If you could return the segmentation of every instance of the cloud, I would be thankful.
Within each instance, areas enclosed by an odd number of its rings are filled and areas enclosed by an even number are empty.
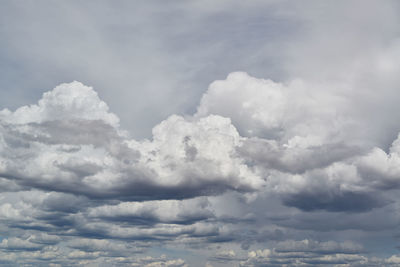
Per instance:
[[[17,238],[12,238],[8,239],[3,239],[0,245],[0,248],[4,250],[12,250],[10,251],[17,250],[27,251],[32,250],[41,250],[43,247],[43,245],[42,245],[28,241],[30,240],[25,240]]]
[[[156,267],[185,267],[189,266],[181,259],[173,260],[168,260],[165,255],[159,258],[155,258],[149,257],[141,258],[138,262],[140,263],[136,264],[131,265],[133,266],[137,266]],[[140,264],[142,265],[137,265]]]
[[[333,266],[343,265],[350,266],[377,266],[381,265],[388,266],[396,266],[397,255],[386,258],[366,257],[362,252],[363,248],[359,245],[351,242],[346,242],[340,243],[332,241],[324,242],[319,242],[311,240],[304,240],[300,241],[285,241],[278,244],[276,248],[253,251],[249,252],[246,260],[241,260],[239,266],[280,266],[284,265],[297,266],[316,266],[320,265]]]
[[[108,112],[108,108],[107,104],[100,100],[96,92],[90,87],[85,86],[77,81],[67,84],[62,84],[53,89],[53,90],[43,94],[37,105],[25,106],[18,108],[16,111],[12,112],[6,109],[2,110],[1,115],[2,121],[15,124],[39,123],[47,121],[62,121],[74,119],[89,120],[100,120],[112,126],[118,126],[119,120],[114,114]]]
[[[347,122],[345,117],[340,115],[341,110],[348,100],[343,96],[327,90],[322,92],[316,88],[317,84],[307,83],[301,80],[294,80],[286,84],[278,83],[268,80],[254,78],[243,72],[236,72],[228,75],[227,80],[216,81],[211,84],[202,98],[196,114],[198,116],[205,116],[209,114],[216,114],[231,118],[233,123],[239,130],[242,135],[258,137],[286,142],[288,147],[298,146],[305,147],[315,146],[328,141],[327,138],[335,138],[331,142],[340,137],[340,132]],[[331,127],[325,127],[328,118],[333,119],[330,123]],[[220,105],[222,100],[225,105]]]
[[[172,259],[163,255],[159,257],[142,257],[132,256],[132,254],[121,257],[120,254],[112,254],[102,253],[98,251],[93,252],[89,252],[82,250],[69,250],[65,248],[49,247],[44,251],[9,252],[6,254],[0,252],[0,264],[8,266],[15,266],[15,264],[50,266],[63,266],[72,264],[75,265],[104,265],[108,266],[112,265],[125,266],[155,266],[184,267],[188,266],[183,259]]]
[[[356,213],[370,212],[390,204],[393,198],[382,193],[395,185],[398,141],[394,141],[389,154],[377,147],[362,147],[363,140],[353,144],[349,126],[354,122],[338,109],[337,104],[344,105],[349,101],[340,95],[332,98],[331,92],[312,95],[316,87],[306,87],[303,81],[285,85],[251,77],[244,73],[232,73],[224,80],[212,84],[204,96],[194,117],[173,115],[154,127],[152,139],[139,141],[132,139],[119,126],[119,120],[98,97],[94,90],[79,83],[64,84],[45,94],[38,104],[19,108],[14,112],[1,110],[1,155],[0,168],[3,181],[19,191],[20,200],[2,204],[2,221],[9,227],[31,231],[44,230],[69,236],[78,236],[93,240],[130,240],[159,242],[163,243],[178,240],[192,247],[202,243],[237,243],[244,249],[267,240],[282,240],[287,232],[275,227],[245,231],[240,226],[261,221],[259,212],[255,210],[233,215],[216,211],[216,201],[208,201],[204,196],[220,196],[225,206],[229,198],[223,195],[230,191],[245,194],[250,210],[253,201],[267,197],[276,197],[285,206],[308,212],[317,211]],[[71,258],[99,258],[112,252],[84,251],[68,251]],[[275,222],[279,227],[306,228],[310,226],[302,222],[296,227],[291,220]],[[354,227],[351,222],[346,222],[338,228]],[[334,127],[329,127],[326,122],[337,121]],[[222,101],[228,104],[222,108],[216,104]],[[37,199],[27,196],[33,192]],[[264,101],[273,103],[270,108]],[[293,217],[301,220],[307,217]]]
[[[6,41],[1,45],[2,68],[1,79],[6,90],[0,90],[0,105],[14,108],[33,101],[43,90],[63,81],[77,80],[93,85],[121,119],[124,128],[128,128],[134,137],[145,138],[151,136],[152,127],[167,116],[192,110],[209,82],[222,77],[233,70],[240,69],[248,69],[258,75],[264,75],[267,70],[276,76],[283,74],[278,63],[285,51],[280,48],[300,27],[298,21],[279,12],[282,8],[273,0],[241,4],[230,1],[210,2],[192,2],[170,1],[167,6],[161,5],[157,2],[140,1],[136,3],[124,1],[116,7],[105,1],[101,1],[95,5],[91,3],[48,3],[44,0],[37,3],[28,3],[23,6],[10,2],[5,5],[0,17],[3,24],[8,24],[7,28],[1,29],[1,33]],[[249,24],[253,30],[248,30]]]
[[[218,251],[214,257],[212,259],[213,261],[217,261],[226,262],[233,261],[237,260],[236,254],[233,250],[229,250],[227,251]]]
[[[10,237],[2,240],[1,250],[13,253],[7,259],[15,262],[18,257],[24,262],[61,262],[76,261],[82,264],[105,262],[112,265],[113,259],[140,266],[186,266],[186,261],[160,258],[136,260],[131,258],[132,253],[142,254],[146,248],[146,242],[162,244],[179,243],[194,247],[199,244],[239,244],[244,250],[269,240],[283,240],[288,232],[274,228],[243,231],[242,227],[249,223],[258,223],[259,213],[248,212],[240,216],[227,216],[216,211],[215,202],[199,196],[212,196],[225,198],[224,193],[248,194],[248,205],[264,195],[278,197],[284,205],[306,211],[316,211],[377,214],[372,211],[390,204],[393,196],[383,196],[383,192],[396,188],[397,174],[398,140],[394,141],[388,153],[377,147],[366,151],[346,144],[346,139],[331,140],[324,135],[331,130],[318,132],[323,136],[309,139],[309,129],[304,132],[304,136],[291,136],[293,124],[287,125],[282,136],[241,136],[236,129],[234,119],[211,114],[184,117],[173,115],[153,128],[153,140],[135,141],[119,128],[117,120],[101,120],[97,114],[109,110],[102,105],[101,112],[90,108],[84,119],[68,113],[60,120],[38,110],[47,110],[47,106],[58,107],[65,112],[70,108],[83,109],[78,104],[62,105],[58,100],[39,101],[39,105],[27,107],[29,113],[2,111],[1,168],[4,181],[14,182],[13,200],[0,205],[2,223],[11,229],[23,229],[32,233],[28,236]],[[363,250],[351,243],[319,242],[307,241],[279,241],[274,249],[250,252],[248,258],[243,258],[231,249],[210,259],[221,263],[238,261],[243,266],[294,264],[298,262],[306,264],[369,264],[372,260],[363,255]],[[310,228],[319,229],[315,222],[311,225],[304,222],[307,217],[300,213],[298,224],[285,220],[274,224],[298,230]],[[65,100],[69,103],[79,102],[81,97],[74,82],[70,96],[68,86],[64,85],[62,95],[78,100]],[[353,228],[355,224],[346,220],[338,226],[327,225],[319,230]],[[92,103],[102,103],[91,90],[83,85],[84,98],[93,97]],[[392,264],[396,257],[377,261]],[[333,153],[325,158],[320,158],[328,151]],[[70,241],[63,240],[60,236],[66,236]],[[365,225],[364,229],[371,229],[371,225]],[[304,163],[296,160],[303,157]],[[256,78],[247,77],[251,82]],[[315,163],[305,164],[315,159]]]
[[[215,216],[209,208],[209,203],[204,199],[190,199],[192,200],[182,201],[170,200],[139,202],[123,202],[116,205],[108,205],[92,208],[88,210],[88,216],[111,221],[128,221],[132,224],[147,225],[145,224],[151,225],[159,223],[188,224],[198,221],[206,220]]]
[[[38,105],[24,106],[13,112],[6,110],[1,111],[2,124],[1,141],[1,161],[0,168],[1,176],[17,183],[21,186],[25,186],[54,191],[77,194],[92,198],[119,198],[137,200],[153,199],[188,198],[203,195],[219,194],[227,190],[250,191],[261,185],[263,181],[247,167],[236,153],[236,147],[240,146],[242,141],[235,128],[228,119],[218,116],[208,116],[203,118],[188,120],[178,116],[172,116],[155,127],[153,131],[153,140],[140,142],[128,138],[125,132],[118,127],[118,118],[113,114],[108,112],[108,108],[92,89],[74,81],[70,84],[64,84],[45,94]]]
[[[8,108],[0,111],[0,265],[69,266],[265,266],[299,265],[399,266],[398,248],[400,131],[398,105],[399,63],[398,10],[396,1],[345,1],[294,3],[287,1],[218,2],[204,1],[172,1],[162,6],[156,1],[124,1],[111,5],[106,1],[78,3],[5,3],[1,10],[0,21],[7,26],[0,29],[4,41],[0,46],[1,105]],[[58,83],[76,79],[83,82],[63,83],[39,98],[41,93]]]
[[[396,152],[391,152],[390,156],[386,156],[382,149],[372,146],[378,144],[374,136],[365,136],[362,130],[368,120],[360,120],[357,113],[352,109],[355,99],[351,94],[351,84],[336,83],[328,84],[312,81],[295,80],[286,84],[276,83],[270,80],[258,79],[243,73],[238,72],[229,74],[227,79],[212,83],[202,98],[195,117],[207,116],[213,114],[229,117],[244,137],[243,144],[237,150],[239,154],[256,173],[266,179],[265,191],[274,192],[280,195],[286,205],[295,207],[308,211],[319,210],[361,212],[386,205],[388,201],[379,192],[386,186],[378,183],[387,183],[386,189],[393,188],[394,179],[382,179],[387,171],[396,169],[385,165],[394,163],[397,157]],[[369,159],[379,168],[371,166],[370,170],[365,162]],[[378,160],[372,159],[373,155],[380,155]]]
[[[101,256],[104,257],[128,257],[135,253],[139,253],[143,251],[139,248],[136,248],[132,245],[130,245],[120,241],[110,241],[108,240],[94,239],[77,238],[68,242],[67,246],[74,249],[75,253],[97,253],[97,257]]]
[[[349,241],[340,242],[332,241],[321,242],[313,240],[306,239],[297,241],[293,240],[288,240],[279,242],[269,249],[261,249],[247,252],[247,255],[237,255],[233,250],[225,251],[219,251],[209,260],[216,262],[231,264],[236,263],[244,267],[250,266],[254,267],[259,266],[280,266],[284,265],[293,266],[317,266],[321,265],[332,266],[338,266],[342,265],[349,266],[395,266],[398,262],[398,255],[393,255],[386,258],[368,257],[363,247],[359,244]]]

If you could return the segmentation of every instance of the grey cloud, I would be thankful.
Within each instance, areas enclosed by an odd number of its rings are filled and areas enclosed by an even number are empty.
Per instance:
[[[89,209],[88,214],[90,217],[101,218],[105,220],[127,222],[134,225],[152,225],[158,223],[189,224],[199,221],[206,220],[214,217],[213,212],[208,208],[209,204],[204,200],[192,199],[194,200],[180,201],[171,200],[157,201],[148,201],[143,203],[133,202],[125,202],[112,206],[102,206]]]
[[[208,205],[206,199],[197,199],[180,201],[170,200],[133,203],[125,202],[115,205],[109,205],[113,202],[105,202],[107,203],[87,201],[80,197],[58,193],[28,192],[19,192],[20,200],[14,203],[6,203],[0,206],[1,215],[0,219],[3,225],[8,225],[9,229],[22,229],[26,231],[44,231],[48,234],[32,234],[29,240],[34,243],[46,245],[55,244],[68,237],[80,236],[94,239],[93,243],[108,244],[107,239],[123,240],[127,242],[152,240],[161,242],[172,241],[176,239],[188,237],[201,239],[207,237],[219,235],[219,228],[206,220],[215,216],[207,207]],[[68,202],[71,206],[62,206],[61,202]],[[87,238],[84,243],[93,242]],[[102,238],[106,241],[94,241]]]
[[[41,250],[44,246],[40,244],[29,241],[31,240],[16,238],[10,238],[8,239],[3,239],[1,243],[0,244],[0,249],[8,251],[19,250],[26,251],[37,250]]]
[[[67,243],[67,246],[81,252],[87,252],[91,253],[96,252],[101,252],[98,254],[102,256],[113,257],[128,257],[135,253],[140,253],[144,251],[140,247],[136,247],[134,243],[130,244],[125,243],[120,241],[113,241],[98,239],[91,239],[77,238],[73,239]]]
[[[83,197],[79,197],[62,193],[54,193],[54,192],[47,195],[45,199],[41,202],[40,207],[45,211],[53,212],[68,213],[75,213],[79,211],[85,210],[85,209],[94,204],[88,199]]]
[[[32,265],[49,266],[74,266],[91,265],[104,266],[102,265],[111,266],[161,266],[182,267],[186,267],[188,266],[183,259],[172,259],[163,255],[159,257],[139,257],[131,255],[127,255],[123,257],[118,253],[110,254],[98,251],[94,252],[89,252],[82,250],[57,247],[48,247],[44,250],[39,252],[35,251],[17,252],[11,252],[7,254],[0,253],[0,263],[4,266]],[[106,252],[112,252],[112,249]]]
[[[332,241],[324,242],[319,242],[311,240],[304,240],[300,241],[285,241],[281,243],[276,247],[272,249],[268,249],[253,251],[249,252],[246,260],[240,260],[240,266],[281,266],[286,264],[292,266],[302,265],[305,266],[316,266],[320,265],[329,266],[345,265],[350,266],[395,266],[398,264],[396,255],[386,258],[369,257],[364,254],[361,246],[350,242],[346,242],[340,243]]]
[[[224,226],[225,230],[220,230],[218,234],[208,237],[207,241],[211,243],[227,243],[225,244],[232,243],[240,244],[240,248],[244,250],[248,250],[252,246],[253,246],[267,242],[282,240],[286,237],[285,233],[282,230],[278,229],[271,230],[267,229],[267,230],[255,228],[251,229],[246,229],[246,224],[242,225],[244,226],[238,228],[234,227],[231,229],[226,229],[228,226]]]
[[[297,266],[295,265],[310,266],[318,266],[322,265],[327,266],[336,266],[341,265],[354,266],[397,266],[398,262],[398,259],[396,255],[388,258],[375,258],[373,257],[369,258],[365,256],[356,254],[352,255],[344,254],[336,254],[327,256],[317,257],[306,255],[280,255],[280,257],[275,254],[267,255],[270,253],[264,250],[255,252],[245,261],[240,262],[240,266],[247,267],[275,266],[290,265]]]
[[[38,233],[40,234],[30,236],[29,239],[30,242],[46,245],[54,245],[58,243],[62,240],[59,236],[55,235],[56,234],[51,235],[44,233]]]
[[[152,267],[152,266],[156,267],[160,266],[173,267],[186,267],[188,266],[185,262],[184,260],[180,259],[173,260],[169,259],[164,255],[162,256],[157,258],[149,257],[144,257],[138,260],[137,263],[133,263],[132,266],[141,266]]]
[[[360,253],[364,250],[362,246],[349,241],[341,243],[338,243],[333,241],[323,242],[319,242],[312,240],[304,240],[302,241],[283,241],[277,244],[275,251],[279,253],[298,252],[310,252],[318,254],[353,254]]]
[[[371,209],[384,206],[386,203],[382,198],[371,194],[371,192],[327,192],[322,190],[315,192],[310,191],[308,192],[300,192],[293,194],[284,197],[283,202],[286,205],[298,208],[305,211],[324,210],[335,212],[335,211],[360,212],[371,210]]]
[[[347,160],[350,157],[358,155],[362,153],[362,148],[346,145],[342,143],[326,144],[322,146],[313,146],[305,148],[287,148],[274,141],[257,138],[250,138],[245,141],[243,146],[238,149],[240,154],[246,159],[249,165],[254,165],[266,168],[267,169],[275,169],[282,172],[301,173],[317,168],[324,168],[337,161]]]
[[[218,251],[215,256],[209,259],[209,260],[213,261],[226,262],[235,261],[239,260],[236,254],[233,250],[229,250],[227,251]]]
[[[12,192],[19,191],[23,189],[25,189],[24,188],[17,184],[15,181],[11,180],[1,177],[0,178],[0,190],[3,192]]]
[[[332,212],[324,210],[309,212],[304,212],[300,210],[295,213],[288,211],[282,212],[281,216],[271,216],[270,219],[276,224],[282,227],[286,227],[303,231],[323,232],[336,231],[351,231],[351,230],[367,232],[371,234],[385,229],[389,231],[396,231],[398,223],[398,217],[397,204],[393,203],[386,206],[362,212],[348,212],[344,211],[340,212]]]
[[[343,264],[350,266],[377,266],[380,264],[391,266],[396,264],[397,255],[387,258],[378,258],[366,256],[364,249],[361,245],[349,241],[341,242],[329,241],[321,242],[306,239],[299,241],[289,240],[277,243],[270,249],[261,249],[249,252],[246,256],[235,253],[233,250],[223,251],[219,251],[209,260],[227,263],[238,262],[240,266],[280,266],[284,265],[295,266],[317,266],[322,264],[328,266],[335,266]]]

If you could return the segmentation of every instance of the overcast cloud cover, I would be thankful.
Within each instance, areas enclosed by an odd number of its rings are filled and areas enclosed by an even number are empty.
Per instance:
[[[400,266],[399,238],[400,208],[400,7],[398,2],[386,0],[348,1],[260,1],[212,0],[174,1],[6,1],[0,9],[0,266],[186,266],[201,267],[236,266],[244,267],[275,266]]]

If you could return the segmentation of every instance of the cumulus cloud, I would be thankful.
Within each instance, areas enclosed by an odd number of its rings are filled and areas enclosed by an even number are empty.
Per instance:
[[[258,79],[239,72],[228,75],[227,79],[212,83],[202,98],[195,117],[200,117],[215,114],[229,117],[244,137],[243,144],[237,150],[239,154],[252,169],[267,180],[265,190],[279,194],[286,205],[296,207],[306,211],[319,210],[361,212],[385,205],[389,202],[379,193],[386,185],[386,189],[393,189],[396,182],[395,163],[397,157],[395,141],[388,156],[382,148],[372,146],[378,144],[374,136],[366,136],[363,132],[365,125],[372,122],[367,119],[360,120],[353,106],[358,100],[352,96],[352,84],[335,83],[327,84],[297,80],[284,84],[276,83],[270,80]]]
[[[204,116],[210,114],[217,114],[231,118],[233,123],[239,130],[242,135],[280,141],[289,148],[295,147],[306,148],[334,142],[342,141],[345,127],[353,121],[344,113],[349,101],[345,94],[338,94],[339,89],[329,90],[331,85],[325,85],[326,90],[318,90],[321,85],[298,80],[294,80],[286,84],[278,83],[268,80],[254,78],[243,72],[236,72],[228,75],[227,80],[216,81],[211,84],[201,100],[196,116]]]
[[[89,120],[100,120],[112,126],[118,126],[119,120],[114,114],[109,113],[107,104],[100,100],[96,92],[90,87],[85,86],[76,81],[68,84],[62,84],[58,86],[53,90],[43,94],[37,105],[25,106],[19,108],[15,111],[11,112],[7,109],[1,110],[1,117],[2,121],[17,124],[39,123],[47,121],[61,121],[74,119]]]
[[[256,191],[262,189],[282,194],[284,203],[306,210],[325,209],[334,211],[347,210],[362,211],[383,205],[385,201],[371,196],[370,192],[376,189],[370,177],[375,171],[377,176],[387,175],[386,183],[394,183],[396,175],[393,168],[383,166],[394,163],[397,154],[395,141],[387,161],[383,149],[362,147],[363,140],[354,141],[351,131],[357,124],[345,110],[350,101],[344,96],[328,90],[320,92],[314,85],[298,81],[285,85],[251,77],[244,73],[231,73],[226,80],[213,83],[203,97],[196,114],[192,117],[171,116],[153,129],[152,140],[137,141],[132,139],[118,126],[118,119],[98,97],[94,90],[77,82],[61,85],[44,95],[37,105],[21,107],[14,112],[6,110],[1,111],[1,145],[2,149],[0,169],[3,181],[17,188],[30,187],[80,195],[90,198],[105,199],[147,200],[156,199],[182,199],[205,195],[217,195],[229,190],[244,192]],[[377,157],[384,162],[379,169],[368,163],[371,157]],[[351,201],[354,206],[345,206]],[[224,100],[225,105],[217,105]],[[370,153],[364,156],[369,149]]]
[[[1,159],[0,168],[1,176],[24,186],[101,198],[151,199],[186,198],[201,195],[212,195],[221,193],[227,190],[252,191],[262,184],[262,179],[252,172],[235,151],[243,142],[229,119],[218,116],[208,116],[203,118],[188,120],[178,116],[172,116],[154,128],[152,140],[140,142],[128,138],[118,126],[118,118],[113,114],[108,112],[107,106],[90,87],[75,82],[70,84],[64,84],[45,94],[38,105],[24,106],[13,112],[6,110],[1,111]]]
[[[311,1],[299,3],[284,1],[254,1],[250,3],[229,1],[193,1],[186,3],[172,0],[166,6],[150,1],[122,2],[115,6],[101,0],[97,5],[69,3],[4,4],[0,19],[6,27],[0,29],[5,41],[0,46],[2,87],[0,101],[5,108],[0,111],[0,266],[321,266],[399,266],[398,244],[400,215],[398,196],[400,188],[399,69],[398,4],[393,1]],[[53,84],[73,79],[94,85],[94,89],[79,82],[63,83],[39,97],[39,90],[49,90]]]
[[[189,116],[172,115],[154,127],[152,138],[140,141],[130,138],[128,133],[119,127],[119,121],[93,89],[77,82],[61,85],[44,95],[37,105],[25,106],[13,111],[1,110],[0,155],[0,173],[8,195],[1,208],[0,220],[8,227],[33,231],[29,237],[12,237],[3,240],[2,250],[42,251],[61,242],[66,249],[63,257],[78,260],[95,260],[112,257],[126,257],[126,251],[141,253],[144,249],[135,249],[108,240],[120,240],[144,242],[148,240],[162,244],[178,242],[194,247],[203,242],[211,244],[235,242],[245,249],[268,240],[282,240],[287,233],[279,228],[307,229],[308,225],[302,222],[296,227],[294,221],[284,219],[274,223],[277,227],[243,231],[241,226],[251,222],[257,224],[264,218],[255,208],[263,199],[276,198],[285,206],[294,207],[304,212],[318,211],[356,213],[365,213],[389,205],[393,200],[391,195],[385,196],[383,192],[398,188],[396,163],[399,157],[398,140],[394,141],[388,152],[366,140],[353,141],[356,136],[351,130],[359,126],[346,108],[351,104],[348,98],[330,90],[319,92],[315,85],[299,81],[283,84],[252,77],[245,73],[231,73],[226,80],[214,82],[202,98],[196,114]],[[228,192],[235,192],[243,197],[245,211],[240,214],[234,209],[221,210],[218,203],[243,201],[229,196]],[[349,254],[358,254],[338,245],[332,261],[351,262]],[[234,250],[214,256],[215,261],[238,261]],[[324,250],[329,244],[319,244],[319,251],[301,251],[320,255],[314,261],[328,262]],[[297,248],[283,248],[281,243],[272,253],[298,253]],[[85,239],[62,242],[56,233]],[[165,261],[151,264],[180,266],[185,262]],[[47,230],[48,236],[39,235],[38,230]],[[242,262],[258,261],[258,255]],[[351,227],[351,222],[344,222],[343,228]],[[306,219],[295,216],[294,220]]]

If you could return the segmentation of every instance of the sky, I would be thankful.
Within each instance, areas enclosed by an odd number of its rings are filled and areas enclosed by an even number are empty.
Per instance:
[[[135,266],[156,267],[367,266],[400,266],[400,87],[400,2],[386,0],[306,0],[302,1],[268,0],[241,1],[237,0],[178,0],[96,1],[4,0],[0,9],[0,266]]]

